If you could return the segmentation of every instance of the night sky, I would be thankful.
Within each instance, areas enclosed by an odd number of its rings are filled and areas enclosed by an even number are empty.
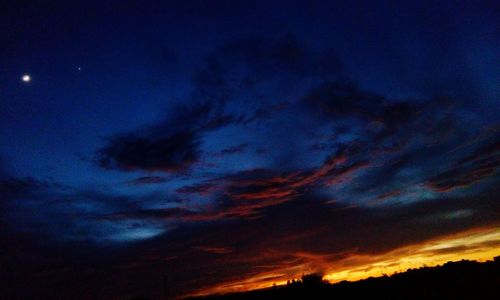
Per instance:
[[[380,1],[302,1],[9,1],[0,1],[0,278],[10,299],[18,297],[90,299],[143,295],[156,299],[162,297],[166,286],[170,296],[246,290],[282,282],[309,272],[320,272],[332,281],[363,278],[387,272],[465,258],[485,260],[500,254],[500,56],[500,9],[493,1]]]

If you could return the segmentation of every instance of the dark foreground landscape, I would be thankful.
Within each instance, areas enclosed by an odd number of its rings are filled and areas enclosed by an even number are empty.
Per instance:
[[[494,261],[481,262],[463,260],[458,262],[449,262],[441,266],[411,269],[403,273],[351,282],[344,281],[339,283],[333,284],[323,281],[319,275],[313,274],[306,275],[296,282],[267,289],[238,293],[190,298],[199,300],[266,299],[498,299],[500,284],[500,257],[496,257]]]

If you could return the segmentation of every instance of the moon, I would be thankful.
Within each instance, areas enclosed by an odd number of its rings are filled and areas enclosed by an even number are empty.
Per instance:
[[[30,82],[31,80],[31,76],[28,74],[24,74],[22,77],[22,81],[26,83]]]

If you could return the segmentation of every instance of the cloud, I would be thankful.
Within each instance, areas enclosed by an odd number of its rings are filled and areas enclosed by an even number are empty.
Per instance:
[[[466,187],[490,177],[494,176],[500,166],[500,142],[497,140],[492,142],[488,141],[479,147],[471,154],[457,161],[447,170],[431,178],[427,182],[428,186],[440,192],[447,192],[459,188]]]
[[[227,254],[233,252],[231,251],[233,250],[222,247],[204,246],[194,246],[193,248],[207,253],[216,254]]]
[[[413,130],[419,128],[414,124],[418,119],[424,117],[425,113],[429,111],[429,102],[441,106],[440,102],[435,100],[423,101],[413,101],[390,99],[376,93],[365,91],[352,82],[348,81],[327,81],[309,91],[301,100],[301,105],[315,116],[322,119],[326,122],[336,123],[340,120],[345,120],[357,123],[362,127],[365,132],[362,138],[374,143],[381,143],[386,139],[390,139],[391,143],[395,144],[400,143],[405,145],[408,141],[408,136],[411,136]],[[326,146],[320,143],[315,145],[315,149],[320,149]],[[396,135],[404,131],[405,137],[401,138]],[[413,125],[413,128],[407,128]]]
[[[240,64],[249,68],[243,73],[239,73],[242,77],[242,81],[247,83],[251,86],[260,80],[268,80],[273,77],[280,76],[319,77],[317,78],[325,79],[338,76],[343,70],[343,66],[341,62],[334,54],[331,48],[324,51],[315,51],[306,47],[295,38],[291,33],[282,37],[275,38],[259,37],[248,37],[237,40],[231,41],[222,46],[219,50],[212,53],[207,57],[207,61],[210,67],[203,70],[202,75],[209,75],[203,78],[207,80],[212,78],[210,82],[214,82],[213,78],[217,78],[217,83],[224,82],[231,77],[222,77],[227,71],[238,72],[242,69],[236,69],[234,64]],[[261,75],[260,79],[255,75]]]
[[[198,145],[199,143],[196,133],[191,131],[181,131],[163,137],[151,138],[127,135],[115,138],[111,141],[110,145],[100,150],[99,155],[99,166],[109,169],[119,169],[127,171],[138,170],[172,172],[184,171],[197,161],[199,157]]]
[[[30,177],[18,178],[10,176],[6,176],[6,177],[0,180],[0,196],[6,200],[10,200],[17,197],[24,195],[31,195],[42,192],[55,189],[62,190],[68,189],[68,187],[58,183],[51,181],[38,180],[38,179]]]
[[[97,152],[96,161],[99,166],[108,169],[118,169],[124,171],[142,170],[150,172],[157,171],[169,173],[177,173],[187,171],[191,166],[199,161],[201,156],[200,141],[204,133],[220,129],[233,123],[237,123],[241,121],[233,116],[217,112],[216,104],[206,103],[199,103],[191,106],[179,106],[174,117],[153,126],[133,132],[119,135],[109,138],[108,144]]]
[[[0,191],[3,195],[8,196],[10,195],[33,190],[43,187],[47,185],[43,183],[31,178],[25,179],[5,179],[0,182]]]
[[[349,82],[326,82],[310,91],[302,100],[305,107],[317,115],[331,120],[335,117],[348,117],[353,116],[364,119],[372,120],[376,115],[380,113],[384,99],[382,96],[360,90],[357,86]]]
[[[127,185],[141,185],[156,184],[168,182],[168,179],[164,177],[156,176],[142,176],[144,177],[139,177],[132,180],[126,182]]]
[[[157,171],[169,173],[185,172],[203,159],[202,142],[207,134],[232,125],[247,125],[267,118],[271,115],[280,112],[287,105],[285,101],[276,102],[267,100],[277,96],[275,93],[281,93],[289,83],[278,83],[286,77],[293,81],[301,80],[305,77],[329,78],[338,73],[341,68],[338,61],[330,53],[316,53],[307,49],[301,45],[290,35],[280,39],[248,38],[228,43],[210,53],[205,59],[199,70],[194,71],[192,90],[186,102],[192,104],[169,107],[174,114],[160,122],[145,128],[109,137],[107,144],[96,152],[96,161],[99,166],[108,169],[116,169],[124,171]],[[259,95],[261,84],[267,84],[267,79],[280,88],[271,90],[268,95]],[[237,148],[221,150],[221,155],[242,152],[246,147],[242,142]],[[247,100],[249,97],[253,99],[263,99],[252,103]]]
[[[230,285],[247,282],[248,286],[256,287],[248,282],[252,278],[266,278],[270,273],[277,274],[284,280],[305,272],[321,271],[326,272],[349,257],[360,257],[366,255],[381,255],[400,248],[420,244],[432,239],[484,226],[489,226],[498,220],[499,209],[492,190],[473,197],[444,198],[407,205],[398,205],[390,207],[352,207],[337,202],[333,203],[326,198],[310,193],[304,194],[299,198],[274,206],[261,207],[261,217],[254,219],[234,219],[221,222],[204,223],[202,227],[180,227],[166,235],[150,242],[147,248],[155,250],[158,256],[150,261],[158,262],[161,257],[177,256],[168,263],[176,289],[175,293],[191,292],[196,279],[210,275],[210,280],[196,281],[198,290],[204,290],[219,286],[225,286],[226,291],[230,289]],[[462,217],[460,222],[446,216],[457,212],[474,211],[474,213]],[[134,269],[139,272],[148,268],[149,263],[144,261]],[[219,254],[212,258],[200,255],[199,251]],[[439,221],[430,220],[429,216],[439,217]],[[193,262],[188,265],[181,263],[186,261]],[[268,285],[270,281],[262,280]]]
[[[244,143],[242,144],[241,144],[223,149],[217,154],[221,155],[221,156],[234,154],[243,152],[247,149],[249,145]]]
[[[243,171],[208,180],[202,183],[180,187],[176,191],[181,197],[187,195],[191,196],[195,195],[211,199],[213,204],[199,208],[182,207],[153,209],[142,209],[125,212],[115,213],[105,217],[112,219],[156,219],[187,222],[222,221],[226,219],[243,218],[260,218],[266,208],[279,205],[298,198],[316,187],[337,185],[347,183],[353,174],[369,166],[366,161],[351,161],[349,156],[359,150],[352,147],[343,147],[330,157],[318,168],[309,170],[280,173],[274,170],[262,169]]]
[[[498,220],[498,206],[492,190],[477,197],[445,198],[416,204],[379,208],[349,207],[309,193],[298,199],[285,203],[279,207],[267,207],[259,219],[234,219],[229,221],[204,223],[199,226],[178,227],[169,233],[144,242],[138,247],[128,247],[118,252],[107,247],[100,250],[91,246],[60,249],[45,246],[46,250],[38,250],[35,257],[39,259],[46,254],[45,262],[56,266],[57,258],[53,254],[56,250],[64,263],[60,269],[51,268],[50,273],[40,273],[26,263],[19,271],[44,275],[33,282],[41,284],[33,289],[44,295],[55,285],[61,282],[53,279],[63,276],[67,281],[68,291],[86,289],[97,294],[117,293],[113,289],[114,284],[130,282],[123,291],[124,295],[137,292],[146,286],[152,288],[160,282],[166,271],[173,295],[183,295],[222,287],[225,292],[238,285],[255,288],[257,284],[269,285],[273,281],[286,280],[307,272],[327,272],[336,266],[348,264],[350,258],[379,255],[404,247],[415,245],[457,232],[488,225]],[[476,213],[460,220],[445,219],[438,222],[429,222],[428,216],[437,216],[472,208]],[[181,210],[171,210],[155,217],[163,217],[187,213]],[[27,250],[23,246],[23,252],[14,252],[10,264]],[[77,278],[83,279],[84,286],[76,287]],[[151,215],[156,212],[148,211],[143,215]],[[112,251],[114,259],[107,259]],[[83,264],[89,271],[82,270]],[[103,280],[110,284],[102,285]],[[436,253],[443,251],[431,250]]]
[[[180,194],[198,194],[203,196],[204,195],[210,195],[211,193],[220,189],[217,185],[216,183],[202,183],[200,184],[184,186],[180,188],[179,188],[175,191]]]

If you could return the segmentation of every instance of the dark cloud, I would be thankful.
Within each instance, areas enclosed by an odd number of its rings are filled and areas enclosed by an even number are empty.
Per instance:
[[[269,208],[263,218],[251,222],[236,224],[230,229],[226,226],[218,233],[217,227],[211,228],[208,240],[206,235],[203,239],[207,244],[221,245],[234,249],[234,257],[229,257],[221,263],[225,266],[238,265],[243,268],[248,277],[260,271],[253,266],[274,263],[281,267],[286,267],[285,261],[291,261],[291,265],[307,264],[311,261],[310,257],[324,257],[326,261],[333,262],[337,259],[341,259],[346,252],[352,254],[368,254],[382,253],[401,246],[415,244],[434,237],[459,231],[481,224],[487,224],[498,216],[498,207],[493,208],[493,197],[483,196],[475,203],[476,199],[450,199],[391,208],[377,209],[352,208],[327,204],[317,199],[305,199],[287,203],[275,208]],[[442,220],[430,223],[424,221],[427,216],[461,208],[474,208],[478,214],[458,223],[454,220]],[[258,235],[264,230],[267,235]],[[304,257],[303,253],[309,253],[309,257]],[[396,233],[393,228],[401,228]],[[232,237],[225,240],[224,236]],[[226,282],[228,278],[220,280]],[[325,267],[320,264],[318,268]],[[229,271],[227,276],[231,276]]]
[[[235,146],[229,147],[224,149],[219,152],[220,155],[228,155],[233,154],[240,153],[246,150],[247,149],[249,145],[247,144],[240,144]]]
[[[310,270],[323,271],[325,267],[335,264],[350,255],[381,254],[400,247],[417,244],[427,240],[473,228],[488,225],[497,220],[500,209],[492,191],[477,196],[458,198],[445,198],[418,203],[381,208],[350,207],[310,194],[274,207],[267,207],[259,219],[234,219],[230,221],[203,223],[203,227],[195,226],[179,227],[168,234],[143,243],[139,249],[133,247],[113,260],[104,263],[90,260],[87,266],[94,269],[100,263],[99,271],[92,273],[95,278],[85,278],[85,285],[97,285],[99,289],[89,289],[90,293],[110,293],[102,284],[102,280],[111,283],[127,281],[133,284],[124,288],[123,294],[136,293],[151,284],[149,295],[161,292],[154,288],[167,270],[173,294],[178,295],[193,292],[193,285],[200,291],[218,284],[242,280],[263,274],[267,274],[268,270],[279,270],[285,274],[283,279],[289,278],[294,267],[302,266]],[[46,294],[52,283],[46,281],[58,274],[70,274],[67,276],[83,276],[80,265],[65,265],[67,273],[54,270],[42,280],[49,285],[38,289]],[[187,215],[185,211],[172,209],[161,212],[147,211],[139,213],[141,217],[163,218],[175,215]],[[474,214],[461,218],[460,222],[445,216],[459,210],[473,210]],[[92,250],[76,251],[82,255]],[[75,267],[81,271],[71,275]],[[121,269],[119,276],[110,276]],[[69,280],[75,289],[75,281]],[[69,252],[62,257],[68,257]]]
[[[199,159],[200,154],[198,148],[199,142],[196,133],[188,131],[182,131],[163,137],[157,137],[153,138],[132,136],[131,135],[118,137],[111,140],[110,145],[100,150],[99,155],[99,165],[105,168],[112,169],[116,168],[127,171],[136,170],[175,172],[184,171]]]
[[[374,203],[374,204],[382,202],[393,197],[398,196],[402,194],[402,191],[399,189],[394,189],[379,195],[370,203]]]
[[[205,252],[215,254],[227,254],[233,252],[231,251],[233,250],[222,247],[206,246],[195,246],[192,248]]]
[[[207,182],[209,183],[204,183],[193,185],[188,186],[184,186],[180,188],[177,189],[176,192],[182,194],[191,194],[208,195],[212,193],[214,191],[218,189],[217,183]]]
[[[486,178],[493,176],[500,165],[500,161],[497,159],[493,159],[489,160],[485,160],[477,161],[472,164],[465,166],[461,165],[446,171],[432,178],[428,181],[428,185],[432,188],[438,191],[445,192],[462,187],[467,187],[474,183],[481,181]]]
[[[458,188],[467,187],[484,179],[494,176],[500,166],[500,140],[496,140],[492,142],[488,141],[478,148],[471,154],[457,161],[447,170],[431,178],[427,181],[427,185],[438,191],[445,192]]]
[[[360,90],[357,86],[352,83],[336,82],[327,82],[312,90],[303,100],[304,105],[314,113],[321,117],[329,119],[333,121],[336,117],[356,117],[364,119],[373,120],[380,112],[384,99],[382,96]]]
[[[259,121],[260,120],[269,118],[278,113],[289,107],[289,103],[276,103],[278,104],[269,105],[265,107],[261,107],[257,109],[250,115],[244,120],[244,124],[249,124],[255,121]]]
[[[0,180],[0,198],[4,198],[5,200],[9,200],[18,197],[22,195],[27,195],[55,189],[59,190],[63,190],[68,189],[68,187],[58,183],[51,181],[44,181],[29,177],[21,178],[17,178],[9,176],[5,178]]]
[[[354,155],[361,150],[352,145],[339,148],[337,152],[326,159],[324,163],[318,168],[303,171],[283,172],[267,169],[258,169],[239,172],[212,179],[202,183],[184,186],[175,191],[181,196],[199,196],[214,199],[214,204],[198,209],[183,207],[160,209],[142,209],[120,212],[105,216],[104,219],[146,219],[151,218],[155,219],[185,222],[216,221],[238,218],[260,218],[266,208],[279,205],[301,197],[309,191],[324,186],[330,186],[348,182],[353,174],[369,166],[369,162],[353,160],[350,156]]]
[[[96,161],[101,167],[109,169],[118,169],[126,171],[138,170],[151,171],[158,171],[170,173],[184,172],[201,159],[200,140],[205,132],[217,130],[231,124],[241,122],[236,117],[218,112],[216,105],[205,103],[192,106],[179,106],[173,118],[166,120],[162,123],[142,130],[109,138],[108,145],[98,151]]]
[[[142,185],[155,184],[168,182],[168,179],[164,177],[156,176],[142,176],[144,177],[139,177],[132,180],[126,182],[126,184],[131,185]]]
[[[466,164],[470,162],[478,161],[490,158],[494,159],[498,159],[500,151],[500,138],[494,137],[489,139],[484,142],[476,149],[469,155],[458,161],[457,164]]]
[[[98,151],[96,161],[102,167],[108,169],[158,171],[174,173],[185,171],[201,159],[202,154],[200,148],[201,140],[206,133],[217,130],[232,124],[248,124],[282,110],[286,103],[267,103],[262,100],[252,113],[234,111],[228,112],[228,99],[233,103],[244,101],[245,97],[262,98],[266,99],[275,96],[271,94],[262,96],[256,95],[259,85],[269,80],[284,80],[280,76],[292,76],[294,81],[303,80],[302,76],[329,78],[340,71],[340,64],[331,53],[325,54],[312,52],[301,45],[291,36],[279,39],[249,38],[227,43],[207,56],[201,69],[195,72],[191,96],[193,105],[183,105],[176,107],[173,115],[159,124],[140,130],[111,137],[107,145]]]
[[[363,90],[352,82],[332,81],[328,81],[313,89],[303,97],[301,105],[308,110],[314,115],[328,122],[338,122],[342,120],[357,120],[365,132],[361,137],[375,143],[381,143],[388,138],[392,138],[390,148],[400,147],[408,142],[408,137],[418,132],[408,132],[411,130],[416,130],[418,128],[409,129],[410,126],[416,127],[415,122],[420,118],[425,117],[425,113],[429,111],[429,102],[441,106],[439,102],[434,100],[417,102],[413,101],[389,99],[381,95]],[[315,149],[320,149],[329,146],[324,143],[314,145]],[[398,137],[397,135],[403,132],[407,137]]]
[[[262,80],[267,80],[278,75],[283,76],[298,76],[317,77],[322,79],[326,79],[339,76],[343,70],[343,66],[340,60],[335,56],[335,52],[331,49],[320,51],[315,51],[306,47],[291,34],[289,34],[283,37],[275,38],[260,37],[246,38],[228,42],[217,51],[211,54],[207,57],[207,61],[211,63],[210,68],[205,69],[202,74],[207,75],[204,79],[212,78],[210,82],[214,82],[213,78],[218,78],[218,83],[225,82],[222,78],[225,72],[240,70],[235,67],[241,65],[245,66],[248,70],[243,70],[244,73],[240,73],[242,81],[251,86]],[[229,79],[232,77],[225,77],[223,78]]]
[[[41,187],[45,187],[46,184],[31,178],[25,179],[5,179],[0,182],[0,191],[3,195],[7,196],[23,192],[35,190]]]

